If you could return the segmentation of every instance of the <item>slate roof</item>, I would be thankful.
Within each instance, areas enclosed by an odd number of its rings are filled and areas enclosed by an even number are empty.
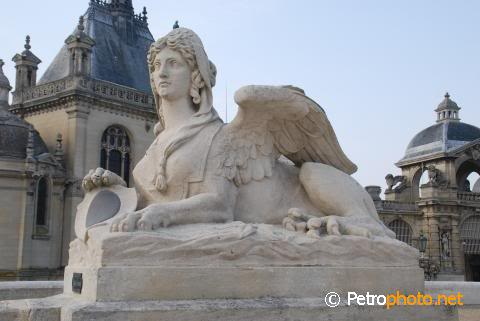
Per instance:
[[[480,129],[472,125],[456,121],[444,121],[429,127],[423,130],[414,136],[407,147],[404,158],[399,162],[402,162],[438,153],[452,151],[468,143],[480,138]]]
[[[0,88],[6,88],[9,92],[12,88],[8,79],[4,74],[3,69],[4,62],[1,58],[0,60]]]
[[[7,106],[0,105],[0,157],[23,159],[26,159],[26,149],[28,141],[29,131],[32,126],[21,118],[7,111]],[[44,142],[36,130],[33,132],[34,157],[49,152]]]
[[[119,12],[110,4],[91,1],[88,10],[84,15],[85,23],[85,33],[96,42],[92,50],[92,56],[91,77],[129,87],[150,94],[151,92],[146,56],[149,48],[154,39],[148,28],[146,16],[134,15],[132,7],[130,12],[126,10]],[[65,44],[45,72],[37,84],[43,84],[63,78],[68,75],[68,52]]]

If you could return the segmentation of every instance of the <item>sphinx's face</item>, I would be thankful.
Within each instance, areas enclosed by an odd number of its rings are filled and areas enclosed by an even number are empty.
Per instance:
[[[154,67],[153,76],[155,88],[161,98],[170,101],[174,101],[185,97],[189,97],[189,94],[191,86],[191,69],[186,61],[179,52],[172,50],[167,47],[160,51],[156,56],[154,62]]]

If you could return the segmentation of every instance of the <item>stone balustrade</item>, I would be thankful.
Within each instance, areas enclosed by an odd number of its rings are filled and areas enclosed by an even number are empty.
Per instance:
[[[464,192],[458,192],[457,195],[457,199],[461,201],[471,201],[476,202],[480,201],[480,193]]]
[[[405,203],[401,202],[389,201],[382,200],[381,202],[376,202],[376,204],[377,210],[394,211],[408,211],[413,212],[418,211],[418,209],[415,203]]]
[[[81,77],[69,76],[53,82],[26,89],[18,93],[14,92],[13,105],[21,102],[26,103],[55,96],[70,90],[77,90],[103,97],[116,101],[135,105],[147,109],[151,109],[155,106],[153,96],[131,88],[122,86],[104,81],[87,77]]]

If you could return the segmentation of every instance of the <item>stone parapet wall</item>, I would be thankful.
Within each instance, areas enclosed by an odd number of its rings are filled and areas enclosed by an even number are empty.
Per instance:
[[[425,292],[432,295],[443,294],[449,295],[452,294],[462,293],[463,297],[463,302],[467,305],[477,305],[480,307],[480,282],[472,282],[450,281],[425,281]],[[480,309],[479,309],[478,313],[480,314]]]
[[[154,100],[152,95],[127,87],[101,80],[85,77],[70,76],[52,82],[25,89],[19,92],[14,92],[13,97],[12,112],[17,112],[19,108],[23,109],[31,105],[30,109],[49,99],[58,99],[59,95],[73,91],[78,91],[86,94],[90,94],[132,106],[150,112],[154,112]],[[21,104],[25,105],[21,107],[15,106]]]
[[[32,298],[42,298],[59,294],[63,292],[63,281],[14,281],[10,282],[0,282],[0,301],[7,300],[14,300]]]

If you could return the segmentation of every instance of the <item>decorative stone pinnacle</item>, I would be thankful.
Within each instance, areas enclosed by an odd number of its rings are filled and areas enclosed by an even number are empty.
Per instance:
[[[54,156],[57,161],[62,162],[64,154],[63,151],[62,141],[63,139],[61,134],[59,133],[58,132],[56,142],[57,140]]]
[[[447,93],[443,96],[446,98],[450,98],[450,96],[448,92],[445,92]]]
[[[173,26],[173,29],[176,29],[180,27],[178,21],[179,20],[176,20]]]
[[[33,160],[34,154],[34,130],[33,126],[30,126],[28,134],[28,138],[27,142],[26,151],[27,160],[29,161]]]
[[[145,17],[147,14],[147,10],[145,6],[144,5],[142,13]]]
[[[3,70],[4,62],[1,58],[0,61],[0,73],[4,74],[3,73]]]
[[[85,28],[84,25],[84,18],[85,17],[81,16],[79,17],[79,21],[77,29],[82,32],[82,30],[83,32]]]
[[[31,49],[30,42],[30,37],[28,34],[26,37],[26,42],[24,46],[24,47],[26,50],[30,50]]]

